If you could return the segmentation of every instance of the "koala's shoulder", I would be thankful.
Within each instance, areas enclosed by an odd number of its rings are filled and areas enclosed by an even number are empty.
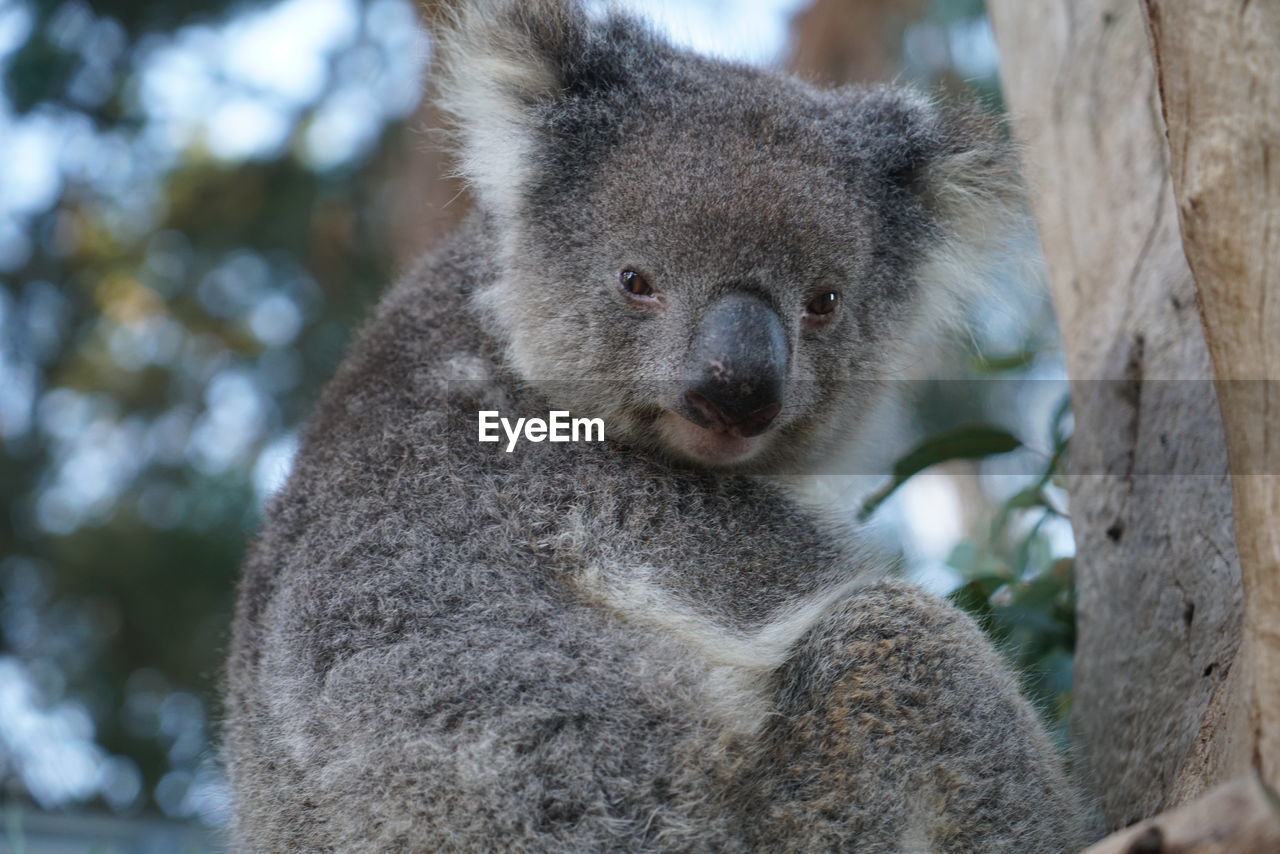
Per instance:
[[[855,590],[843,606],[844,619],[840,621],[847,632],[868,637],[923,635],[953,639],[981,631],[970,617],[945,599],[908,582],[894,579],[886,579]]]
[[[979,678],[1004,695],[1017,696],[1016,682],[999,655],[990,645],[977,623],[966,613],[944,599],[903,581],[885,580],[855,590],[819,622],[802,641],[787,670],[810,690],[831,690],[838,681],[885,683],[923,687]]]

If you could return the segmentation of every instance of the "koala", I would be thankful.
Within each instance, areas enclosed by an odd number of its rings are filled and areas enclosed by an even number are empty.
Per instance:
[[[1021,214],[1014,157],[988,120],[897,86],[824,90],[788,76],[689,54],[623,14],[590,15],[569,0],[472,2],[442,39],[442,97],[453,118],[460,169],[475,193],[476,213],[385,296],[317,406],[293,468],[243,569],[228,665],[223,753],[233,793],[233,849],[249,852],[621,851],[855,851],[866,854],[1069,852],[1084,842],[1084,811],[1033,708],[977,624],[946,602],[890,577],[841,509],[816,501],[796,484],[834,469],[866,437],[898,378],[946,324]],[[481,443],[479,412],[510,417],[562,411],[601,419],[604,441]]]

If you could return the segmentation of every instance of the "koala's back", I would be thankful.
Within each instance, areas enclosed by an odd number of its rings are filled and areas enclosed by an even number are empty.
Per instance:
[[[229,668],[226,752],[234,792],[236,844],[249,851],[619,850],[855,849],[859,851],[1066,851],[1079,838],[1078,810],[1031,708],[975,625],[950,607],[903,585],[859,581],[857,553],[821,519],[801,509],[767,480],[678,473],[613,445],[529,446],[521,454],[478,443],[464,424],[479,409],[535,408],[539,402],[504,373],[496,346],[470,308],[468,295],[494,273],[492,239],[478,218],[387,297],[327,393],[244,573]]]
[[[617,666],[627,642],[623,632],[605,643],[600,619],[556,592],[554,580],[537,559],[538,546],[524,538],[528,516],[555,511],[541,503],[558,488],[548,479],[522,491],[515,477],[493,477],[447,454],[449,359],[491,365],[489,345],[463,314],[464,296],[484,257],[474,234],[444,251],[429,267],[430,291],[415,277],[389,296],[324,399],[296,462],[296,468],[248,562],[241,588],[231,663],[227,749],[237,796],[237,836],[246,850],[431,850],[545,833],[554,839],[556,823],[577,821],[573,804],[593,802],[594,773],[630,780],[654,775],[653,758],[624,744],[642,724],[663,740],[678,740],[691,728],[674,711],[639,695],[620,705],[609,694],[626,686]],[[615,714],[614,745],[583,737],[580,715]],[[543,742],[561,745],[577,773],[543,759]],[[535,829],[529,803],[543,814]],[[601,671],[583,679],[576,668]],[[637,704],[651,707],[628,719]]]

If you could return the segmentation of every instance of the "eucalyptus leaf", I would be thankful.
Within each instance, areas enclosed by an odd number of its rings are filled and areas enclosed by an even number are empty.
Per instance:
[[[991,425],[975,424],[960,427],[926,439],[897,461],[893,466],[891,480],[871,495],[864,503],[859,514],[859,521],[867,520],[883,502],[911,477],[936,464],[957,459],[978,459],[1010,452],[1022,446],[1021,441],[1007,431]]]

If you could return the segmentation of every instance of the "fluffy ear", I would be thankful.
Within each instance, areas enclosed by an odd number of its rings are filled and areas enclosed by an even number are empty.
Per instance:
[[[1015,147],[1004,137],[996,120],[977,107],[942,103],[905,88],[875,89],[860,105],[858,121],[866,131],[862,169],[880,174],[893,194],[904,193],[915,197],[926,216],[930,231],[917,273],[944,317],[957,318],[962,314],[954,310],[989,289],[995,270],[1029,232],[1031,223],[1018,171]]]
[[[589,22],[576,0],[469,0],[441,35],[439,92],[442,106],[451,117],[460,170],[485,208],[500,214],[512,214],[536,164],[538,132],[549,124],[548,112],[558,102],[579,94],[595,70],[588,67],[594,47]]]
[[[1004,137],[995,119],[975,106],[939,105],[931,103],[927,107],[925,131],[930,151],[916,177],[917,188],[946,231],[945,238],[952,250],[986,255],[1007,249],[1009,242],[1024,233],[1029,226],[1028,212],[1014,145]]]
[[[907,192],[919,198],[946,240],[972,243],[977,248],[993,248],[992,240],[1003,240],[1006,226],[1012,226],[1023,217],[1024,202],[1013,145],[1003,137],[996,120],[975,106],[941,103],[913,90],[892,85],[867,89],[856,105],[852,118],[854,130],[850,146],[856,162],[856,174],[877,176],[894,192]]]
[[[939,226],[939,238],[918,271],[919,280],[927,290],[946,299],[936,299],[931,318],[935,327],[966,327],[973,308],[984,299],[1002,301],[1011,294],[996,287],[1002,276],[1018,281],[1020,292],[1030,292],[1032,283],[1042,282],[1042,272],[1035,262],[1039,253],[1026,251],[1035,239],[1034,225],[1019,172],[1015,145],[1003,135],[995,119],[975,106],[931,105],[930,132],[932,151],[918,177],[918,189]]]

